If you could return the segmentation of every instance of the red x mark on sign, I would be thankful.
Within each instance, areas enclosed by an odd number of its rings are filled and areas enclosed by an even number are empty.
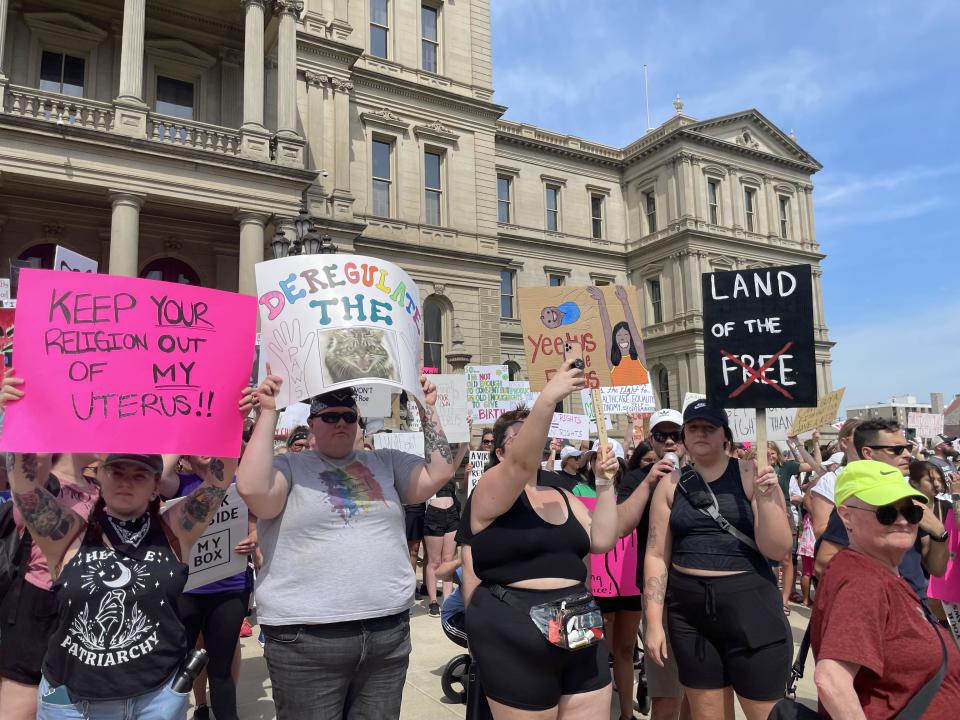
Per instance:
[[[734,391],[728,396],[732,398],[736,397],[748,388],[754,381],[758,381],[771,387],[789,399],[793,399],[793,396],[776,382],[765,376],[765,372],[769,369],[776,360],[792,346],[793,341],[789,341],[786,345],[773,355],[757,370],[749,367],[738,358],[721,349],[722,354],[736,364],[749,373],[749,377]]]

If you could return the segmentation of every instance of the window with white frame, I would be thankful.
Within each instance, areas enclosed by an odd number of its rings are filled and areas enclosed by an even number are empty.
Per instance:
[[[591,194],[590,198],[591,208],[591,225],[592,237],[595,239],[600,239],[604,237],[604,196],[596,194]]]
[[[372,214],[381,217],[390,217],[391,211],[392,177],[392,157],[393,143],[384,139],[373,139],[372,144]]]
[[[659,279],[648,280],[648,290],[653,323],[659,323],[663,322],[662,298],[661,289],[661,284]]]
[[[156,94],[155,109],[157,113],[191,121],[195,118],[195,83],[162,75],[156,75]]]
[[[707,197],[709,222],[714,225],[720,225],[720,208],[719,204],[720,196],[720,181],[715,179],[708,179],[707,184]]]
[[[85,80],[85,59],[62,52],[45,50],[41,53],[39,90],[58,93],[75,97],[83,97]]]
[[[443,170],[443,154],[437,150],[429,149],[424,151],[424,189],[425,213],[424,220],[426,224],[438,226],[442,224],[443,216],[442,208],[443,202],[443,184],[442,180]]]
[[[644,204],[644,208],[647,224],[647,234],[657,232],[656,196],[654,191],[651,190],[643,193]]]
[[[500,314],[502,318],[515,318],[516,271],[512,270],[501,270],[500,309]]]
[[[439,8],[424,3],[421,7],[421,66],[423,70],[434,73],[439,73]]]
[[[749,232],[756,232],[757,223],[756,222],[756,189],[747,187],[744,190],[744,205],[746,230]]]
[[[498,207],[498,222],[503,223],[512,223],[512,207],[511,203],[512,187],[512,177],[498,174],[497,181]]]
[[[778,195],[780,237],[785,239],[789,237],[789,225],[790,197],[783,195]]]
[[[388,0],[370,0],[370,54],[384,59],[388,58],[389,14]]]
[[[546,202],[546,230],[552,232],[560,232],[560,195],[561,189],[559,185],[547,184],[545,188]]]

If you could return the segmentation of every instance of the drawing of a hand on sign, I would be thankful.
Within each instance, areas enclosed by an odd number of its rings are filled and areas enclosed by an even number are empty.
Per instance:
[[[303,336],[299,319],[291,322],[282,322],[279,329],[274,331],[274,340],[269,343],[270,358],[282,364],[286,370],[289,386],[283,406],[299,399],[310,397],[311,393],[307,385],[306,374],[307,364],[317,356],[313,351],[316,340],[316,332],[312,331]]]

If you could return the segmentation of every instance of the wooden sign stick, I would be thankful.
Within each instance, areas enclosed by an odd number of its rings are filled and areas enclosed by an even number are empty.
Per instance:
[[[605,422],[605,413],[603,409],[602,393],[598,387],[591,389],[591,396],[597,428],[599,442],[598,446],[602,451],[609,447],[609,442]],[[608,481],[612,482],[614,475],[612,474],[603,473],[603,478]]]
[[[756,460],[758,477],[769,465],[767,458],[767,431],[766,408],[758,408],[756,411]],[[765,487],[760,490],[764,495],[769,491],[769,487]]]

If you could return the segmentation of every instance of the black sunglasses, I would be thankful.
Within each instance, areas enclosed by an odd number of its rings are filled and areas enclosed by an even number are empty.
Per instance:
[[[879,523],[885,526],[891,526],[896,520],[898,515],[902,515],[907,522],[914,525],[920,522],[924,513],[924,509],[917,505],[911,504],[902,508],[894,505],[886,505],[878,507],[873,511]],[[855,506],[851,506],[853,509],[871,512],[870,508],[863,508]]]
[[[876,450],[886,450],[897,457],[904,452],[909,452],[912,447],[908,444],[904,444],[902,445],[867,445],[866,447]]]
[[[664,443],[670,440],[676,443],[681,443],[682,435],[681,431],[652,431],[651,433],[654,440],[660,443]]]
[[[491,444],[493,443],[493,439],[491,438],[485,438],[481,440],[481,444]]]
[[[325,423],[330,424],[335,424],[341,420],[342,420],[348,424],[354,424],[358,422],[359,416],[357,412],[353,411],[345,411],[343,412],[327,412],[319,414],[315,416]]]

